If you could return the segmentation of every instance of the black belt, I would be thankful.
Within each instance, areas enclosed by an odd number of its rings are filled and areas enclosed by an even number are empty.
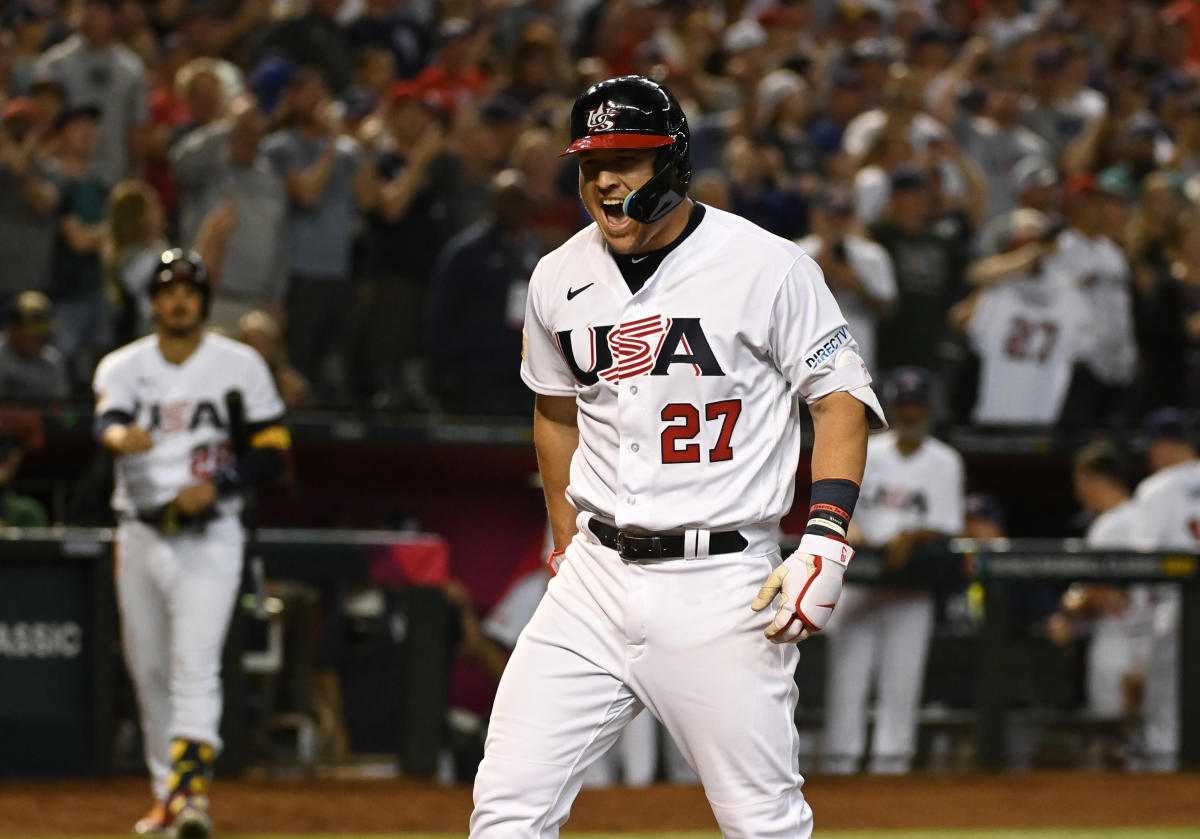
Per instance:
[[[589,519],[588,527],[602,545],[618,552],[621,558],[629,560],[653,560],[679,558],[685,556],[685,534],[646,534],[627,532],[594,518]],[[749,542],[737,531],[710,532],[708,546],[708,554],[738,553],[745,549]]]

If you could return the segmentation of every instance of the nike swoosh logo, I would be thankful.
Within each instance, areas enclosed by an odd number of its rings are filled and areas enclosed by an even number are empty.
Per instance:
[[[593,282],[577,289],[573,289],[569,288],[567,292],[567,300],[569,301],[579,294],[591,287],[595,283]]]
[[[646,259],[650,255],[645,255],[641,257],[635,257],[631,258],[631,263],[636,264]]]

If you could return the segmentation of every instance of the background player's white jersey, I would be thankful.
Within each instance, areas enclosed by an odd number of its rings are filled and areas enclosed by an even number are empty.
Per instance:
[[[1102,383],[1114,385],[1126,385],[1133,381],[1137,359],[1137,349],[1133,323],[1130,269],[1120,248],[1110,239],[1102,235],[1089,239],[1076,230],[1069,229],[1059,235],[1055,252],[1045,259],[1044,268],[1056,281],[1079,290],[1087,301],[1090,327],[1086,334],[1088,339],[1083,351],[1087,366]]]
[[[618,526],[660,531],[681,528],[730,529],[778,520],[791,508],[800,440],[798,396],[810,403],[834,391],[849,391],[870,407],[873,427],[884,422],[854,340],[816,264],[796,244],[770,234],[735,215],[708,207],[698,228],[675,248],[636,295],[632,295],[594,223],[541,260],[531,280],[525,323],[526,344],[521,378],[539,394],[578,397],[580,444],[572,459],[568,495],[576,508],[612,518]]]
[[[217,334],[206,333],[192,355],[181,365],[171,364],[162,356],[156,335],[147,336],[107,355],[95,370],[94,389],[97,395],[97,416],[114,409],[132,415],[134,422],[149,431],[155,445],[148,451],[116,458],[113,507],[119,514],[153,510],[173,500],[180,490],[209,477],[233,456],[226,396],[232,390],[241,391],[246,423],[260,423],[282,418],[285,410],[265,362],[253,348]],[[217,505],[221,513],[235,513],[242,503],[237,495],[221,499]]]
[[[879,299],[894,302],[898,293],[892,261],[886,250],[877,243],[857,235],[847,235],[844,239],[846,260],[870,294]],[[834,297],[859,347],[860,354],[869,369],[874,369],[878,315],[871,308],[862,295],[843,289],[834,289]],[[819,259],[824,245],[820,236],[814,234],[798,240],[797,244],[814,259]]]
[[[868,545],[882,545],[903,531],[927,529],[951,535],[961,534],[964,518],[964,467],[961,455],[948,444],[927,436],[919,448],[909,456],[902,455],[897,448],[898,434],[890,432],[869,439],[865,473],[859,498],[855,511],[854,522]]]
[[[1083,337],[1088,327],[1088,305],[1086,299],[1070,285],[1049,278],[1019,277],[1005,282],[982,292],[967,328],[968,338],[981,359],[978,395],[973,414],[974,422],[996,424],[1054,424],[1059,418],[1071,379],[1075,361],[1083,351]]]
[[[1145,550],[1169,550],[1200,551],[1200,460],[1194,460],[1163,469],[1144,479],[1137,488],[1135,498],[1138,507],[1134,543],[1137,548]]]

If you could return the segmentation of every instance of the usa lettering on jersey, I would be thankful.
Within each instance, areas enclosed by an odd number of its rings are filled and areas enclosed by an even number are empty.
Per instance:
[[[573,342],[574,329],[556,332],[560,351],[576,379],[584,386],[594,385],[601,379],[615,385],[622,380],[644,375],[667,376],[673,364],[689,365],[697,376],[725,376],[702,327],[700,318],[689,317],[669,318],[658,314],[623,323],[618,326],[604,325],[587,328],[590,361],[586,370],[578,363]]]

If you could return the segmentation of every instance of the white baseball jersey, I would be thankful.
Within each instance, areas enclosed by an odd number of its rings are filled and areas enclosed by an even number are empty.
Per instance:
[[[572,459],[567,495],[577,509],[610,518],[619,526],[661,531],[683,528],[726,529],[777,521],[791,508],[800,443],[798,396],[811,403],[835,391],[847,391],[867,405],[875,428],[885,425],[854,339],[815,263],[796,244],[775,236],[737,216],[708,207],[697,229],[676,247],[637,293],[632,295],[594,223],[541,260],[532,277],[526,315],[522,378],[536,393],[578,398],[579,446]]]
[[[1090,326],[1086,333],[1088,340],[1082,349],[1083,358],[1094,375],[1103,383],[1113,385],[1127,385],[1133,382],[1137,359],[1137,351],[1132,312],[1132,292],[1129,266],[1119,247],[1106,236],[1086,237],[1077,230],[1069,229],[1059,235],[1056,251],[1045,260],[1044,270],[1058,282],[1076,287],[1087,300],[1087,314]]]
[[[1137,514],[1135,521],[1133,544],[1141,550],[1178,550],[1191,552],[1200,551],[1200,460],[1193,460],[1160,470],[1142,481],[1135,492]]]
[[[1004,282],[982,292],[967,328],[968,338],[981,360],[978,394],[973,416],[974,422],[985,424],[1053,424],[1058,420],[1071,381],[1074,363],[1083,351],[1084,336],[1088,326],[1087,301],[1071,286],[1046,277],[1021,276]]]
[[[946,443],[928,436],[916,451],[907,456],[898,451],[898,435],[893,431],[869,439],[865,472],[860,495],[855,511],[854,522],[868,545],[884,545],[900,532],[926,529],[952,535],[961,534],[964,521],[964,467],[961,455]]]
[[[159,508],[174,499],[179,491],[209,477],[232,457],[229,416],[225,400],[231,390],[241,391],[247,425],[281,419],[286,411],[265,362],[252,347],[213,333],[206,333],[194,353],[181,365],[170,364],[161,354],[156,334],[144,337],[103,357],[94,376],[94,389],[97,395],[97,416],[109,410],[124,411],[151,434],[155,445],[146,452],[116,458],[113,508],[119,513],[131,514]],[[217,502],[220,513],[237,513],[242,499],[233,494]]]
[[[860,236],[849,235],[843,240],[848,264],[872,296],[891,302],[895,300],[898,293],[892,261],[886,250],[877,243]],[[859,347],[859,353],[869,370],[875,367],[876,332],[878,317],[861,295],[845,289],[833,289],[833,295]],[[818,259],[823,251],[824,244],[818,235],[814,234],[797,241],[798,245],[814,259]]]

